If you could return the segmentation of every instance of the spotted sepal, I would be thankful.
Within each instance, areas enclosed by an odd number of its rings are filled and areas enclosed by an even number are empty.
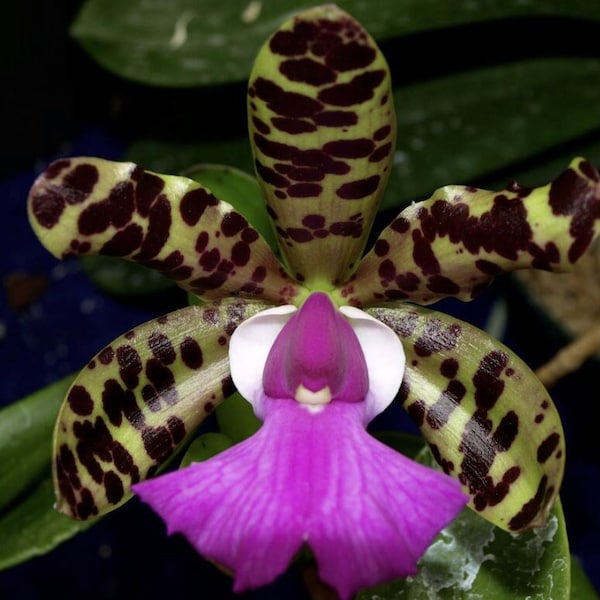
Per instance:
[[[463,186],[446,186],[436,191],[431,198],[408,207],[385,230],[361,263],[354,278],[340,291],[345,302],[363,306],[389,299],[405,299],[425,305],[446,296],[455,296],[465,300],[471,299],[499,273],[524,268],[535,268],[561,272],[570,270],[575,262],[581,257],[600,230],[600,178],[595,168],[585,160],[580,158],[574,160],[565,172],[551,183],[539,188],[524,188],[515,183],[500,192],[491,192]]]
[[[297,293],[297,286],[286,274],[265,241],[246,219],[229,204],[219,200],[204,186],[186,177],[158,175],[131,163],[113,162],[95,158],[80,157],[55,161],[37,179],[30,192],[28,205],[30,221],[35,232],[47,249],[59,258],[74,255],[98,254],[121,257],[150,267],[175,280],[180,287],[206,299],[235,295],[261,298],[274,302],[289,302]]]
[[[565,443],[560,418],[546,390],[525,364],[508,349],[482,331],[450,316],[420,307],[401,304],[396,308],[371,308],[366,311],[393,329],[403,343],[406,355],[406,371],[399,395],[404,407],[423,433],[436,459],[446,473],[458,479],[470,497],[470,506],[483,517],[505,530],[516,532],[543,525],[559,491],[565,465]]]
[[[311,288],[329,288],[344,281],[355,268],[362,251],[387,179],[395,142],[396,127],[389,72],[385,59],[370,36],[352,17],[332,4],[326,4],[296,15],[280,27],[260,50],[250,77],[248,119],[256,170],[275,225],[280,246],[292,274]]]
[[[228,348],[230,335],[242,321],[268,306],[263,303],[232,299],[200,306],[190,306],[142,325],[118,338],[94,357],[75,380],[64,401],[55,427],[53,474],[58,510],[76,519],[86,519],[112,510],[128,499],[130,486],[153,475],[157,469],[225,396],[233,391],[229,370]]]

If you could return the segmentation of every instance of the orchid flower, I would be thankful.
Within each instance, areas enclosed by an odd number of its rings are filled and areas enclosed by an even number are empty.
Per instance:
[[[504,530],[518,532],[543,524],[558,494],[566,458],[560,418],[546,390],[517,355],[472,325],[423,307],[448,295],[469,301],[498,274],[527,267],[565,272],[585,251],[600,229],[600,176],[589,162],[577,158],[552,184],[532,189],[513,184],[498,193],[451,184],[403,210],[363,257],[366,242],[392,162],[396,129],[389,70],[375,42],[352,17],[331,4],[304,11],[280,26],[260,50],[249,80],[248,122],[257,175],[279,243],[278,257],[242,214],[191,179],[154,173],[135,165],[85,157],[57,160],[36,180],[29,197],[30,222],[41,241],[56,257],[99,254],[121,257],[159,270],[202,301],[130,330],[98,353],[86,366],[68,391],[54,431],[54,479],[58,510],[81,520],[116,509],[135,492],[162,516],[171,532],[182,532],[200,553],[234,573],[236,591],[271,582],[305,545],[315,554],[321,578],[346,599],[361,588],[416,573],[418,559],[438,533],[465,505]],[[236,386],[264,423],[255,435],[208,460],[156,477],[157,470]],[[419,426],[441,469],[421,466],[377,441],[365,428],[396,396]]]

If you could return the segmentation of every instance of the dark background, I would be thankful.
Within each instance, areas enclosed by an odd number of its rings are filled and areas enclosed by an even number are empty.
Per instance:
[[[180,292],[170,292],[156,298],[118,299],[99,292],[81,271],[78,262],[58,263],[40,246],[28,227],[25,209],[26,194],[35,177],[54,156],[88,154],[118,159],[131,141],[144,137],[183,141],[235,134],[245,129],[244,84],[225,86],[209,91],[202,89],[167,90],[130,83],[99,69],[68,35],[68,27],[81,2],[22,1],[5,3],[0,28],[1,107],[0,216],[0,277],[5,286],[0,301],[0,407],[80,368],[99,349],[122,332],[150,318],[168,312],[186,301]],[[230,598],[230,579],[203,561],[180,538],[165,538],[163,525],[149,510],[134,501],[104,519],[100,525],[60,546],[54,552],[0,574],[0,598],[81,598],[170,597]],[[587,24],[579,23],[567,40],[555,19],[520,20],[487,26],[432,33],[429,39],[410,37],[382,45],[405,83],[461,68],[539,54],[564,53],[566,46],[571,53],[597,54],[598,31]],[[569,452],[562,496],[573,552],[580,558],[589,576],[600,590],[600,552],[597,541],[600,531],[598,437],[594,420],[589,418],[597,395],[597,363],[560,383],[552,393],[564,418]],[[529,313],[511,297],[511,316],[504,341],[535,367],[550,356],[561,340],[537,329]],[[501,280],[473,304],[446,302],[442,308],[482,327],[496,301],[513,289]],[[297,583],[300,575],[292,569],[279,583],[240,598],[305,598]],[[10,282],[15,273],[45,282],[44,292],[21,305],[16,305]],[[411,56],[407,64],[395,64],[393,56]],[[444,53],[423,53],[422,48],[444,47]],[[196,118],[181,122],[190,113]],[[468,38],[469,46],[459,43]]]

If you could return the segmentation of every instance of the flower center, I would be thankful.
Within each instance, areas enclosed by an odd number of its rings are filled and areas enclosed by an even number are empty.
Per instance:
[[[293,399],[316,412],[331,401],[359,402],[365,400],[369,387],[369,378],[365,358],[359,341],[348,321],[334,305],[327,295],[321,292],[314,292],[288,320],[278,335],[268,355],[263,376],[264,391],[268,397]]]

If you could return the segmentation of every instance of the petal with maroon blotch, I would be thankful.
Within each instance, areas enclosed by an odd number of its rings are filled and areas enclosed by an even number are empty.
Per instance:
[[[447,315],[421,307],[400,303],[395,307],[373,307],[366,311],[398,333],[406,354],[406,370],[399,396],[405,409],[419,427],[444,471],[459,480],[471,498],[470,506],[482,516],[505,530],[520,531],[543,525],[558,493],[565,465],[565,442],[559,414],[545,388],[525,363],[506,347],[476,327]]]
[[[525,188],[515,184],[497,193],[461,186],[447,186],[435,191],[431,198],[408,207],[386,228],[359,266],[355,276],[340,292],[346,302],[363,306],[389,299],[405,299],[426,305],[448,295],[470,300],[498,274],[519,269],[534,268],[560,272],[569,271],[587,249],[600,231],[600,178],[595,168],[585,159],[575,159],[566,171],[551,183],[537,188]]]
[[[385,59],[372,38],[352,17],[331,3],[299,13],[280,27],[260,50],[249,80],[248,119],[256,172],[276,227],[280,246],[291,273],[312,289],[343,283],[355,268],[361,255],[388,177],[395,144],[396,127],[389,71]]]
[[[201,306],[190,306],[144,324],[119,337],[95,356],[74,381],[62,405],[55,428],[53,471],[58,510],[74,518],[85,519],[114,509],[130,498],[130,485],[155,474],[158,468],[226,395],[233,391],[229,367],[228,348],[230,335],[242,321],[267,307],[263,302],[230,299]]]
[[[29,217],[33,229],[47,249],[59,258],[72,255],[99,254],[119,257],[136,262],[157,270],[176,281],[179,286],[205,299],[219,298],[232,295],[264,299],[275,303],[287,302],[299,293],[296,283],[288,277],[266,242],[241,214],[230,205],[216,198],[209,189],[188,178],[155,174],[131,163],[122,163],[93,158],[80,157],[60,160],[53,163],[38,177],[29,194]]]

